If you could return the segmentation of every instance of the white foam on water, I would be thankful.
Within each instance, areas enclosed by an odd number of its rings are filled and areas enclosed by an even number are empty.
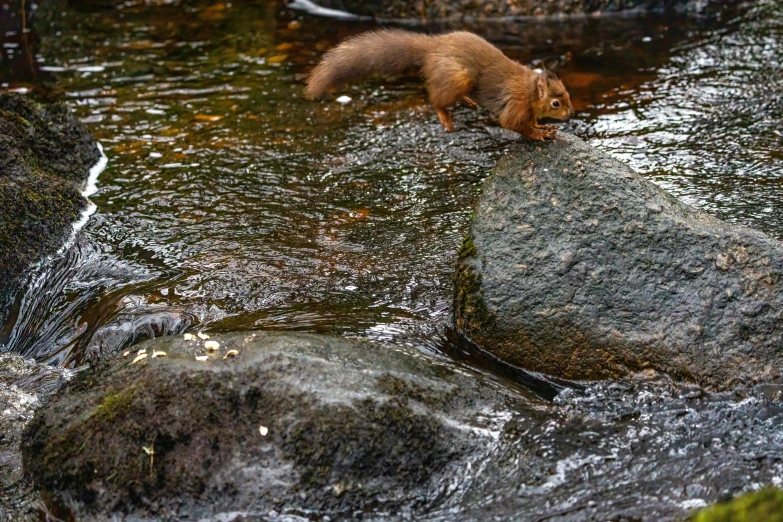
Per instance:
[[[344,11],[326,8],[319,6],[309,0],[294,0],[287,5],[288,8],[297,10],[301,10],[316,16],[322,16],[340,20],[370,20],[372,17],[352,14]]]
[[[99,176],[105,169],[108,163],[108,159],[101,144],[97,143],[98,148],[101,156],[97,162],[90,170],[84,188],[81,193],[88,201],[87,207],[82,211],[78,220],[72,224],[73,232],[60,249],[58,250],[57,255],[60,255],[72,246],[79,231],[86,225],[90,217],[97,211],[97,206],[92,202],[88,198],[98,191],[97,182]]]

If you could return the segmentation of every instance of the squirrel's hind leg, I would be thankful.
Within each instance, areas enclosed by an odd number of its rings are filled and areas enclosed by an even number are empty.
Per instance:
[[[430,99],[445,129],[449,132],[453,131],[453,121],[447,109],[466,98],[471,91],[474,83],[466,69],[452,60],[444,57],[433,57],[426,60],[422,71],[426,80],[426,85]]]
[[[442,124],[447,132],[453,132],[454,128],[453,120],[447,109],[437,108],[436,106],[436,112]]]

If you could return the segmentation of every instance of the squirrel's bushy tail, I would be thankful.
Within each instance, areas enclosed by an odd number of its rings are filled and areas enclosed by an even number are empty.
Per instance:
[[[311,73],[307,81],[306,96],[311,99],[317,98],[329,89],[340,87],[352,80],[373,75],[396,75],[421,66],[431,40],[430,36],[399,30],[384,30],[364,33],[348,39],[326,53],[322,60]]]

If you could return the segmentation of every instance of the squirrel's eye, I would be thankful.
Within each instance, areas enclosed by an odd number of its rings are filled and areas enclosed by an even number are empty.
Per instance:
[[[555,109],[556,108],[560,107],[560,102],[558,100],[554,100],[552,101],[552,105]]]

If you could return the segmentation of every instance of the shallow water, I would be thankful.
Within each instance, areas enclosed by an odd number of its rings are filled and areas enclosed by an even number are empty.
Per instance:
[[[6,349],[57,366],[75,368],[144,338],[196,329],[275,328],[337,333],[396,340],[479,367],[487,377],[546,397],[554,394],[552,387],[480,357],[449,332],[453,257],[467,229],[471,203],[486,172],[512,143],[485,112],[457,109],[457,133],[443,134],[416,78],[362,84],[345,90],[352,100],[344,105],[330,99],[315,103],[302,100],[302,77],[325,49],[370,25],[316,18],[269,3],[188,3],[189,8],[166,3],[129,1],[115,7],[73,4],[63,11],[46,4],[33,13],[28,54],[20,33],[4,35],[6,59],[0,65],[0,80],[21,89],[56,80],[65,99],[106,148],[109,164],[92,199],[98,209],[70,249],[33,273],[33,284],[3,310],[0,340]],[[557,23],[486,24],[469,28],[487,35],[517,59],[554,68],[569,86],[579,114],[567,129],[627,162],[687,202],[727,219],[783,237],[783,219],[776,210],[783,197],[783,9],[777,2],[761,0],[746,8],[699,20],[656,16]],[[515,513],[565,520],[609,516],[661,519],[743,489],[780,481],[783,454],[777,396],[761,388],[736,397],[674,391],[668,383],[605,383],[558,395],[550,420],[528,432],[514,434],[517,447],[551,450],[554,476],[551,485],[511,492],[487,478],[470,486],[490,497],[446,504],[469,516],[474,507],[491,505],[500,517]],[[435,510],[431,516],[447,520],[446,511]]]

